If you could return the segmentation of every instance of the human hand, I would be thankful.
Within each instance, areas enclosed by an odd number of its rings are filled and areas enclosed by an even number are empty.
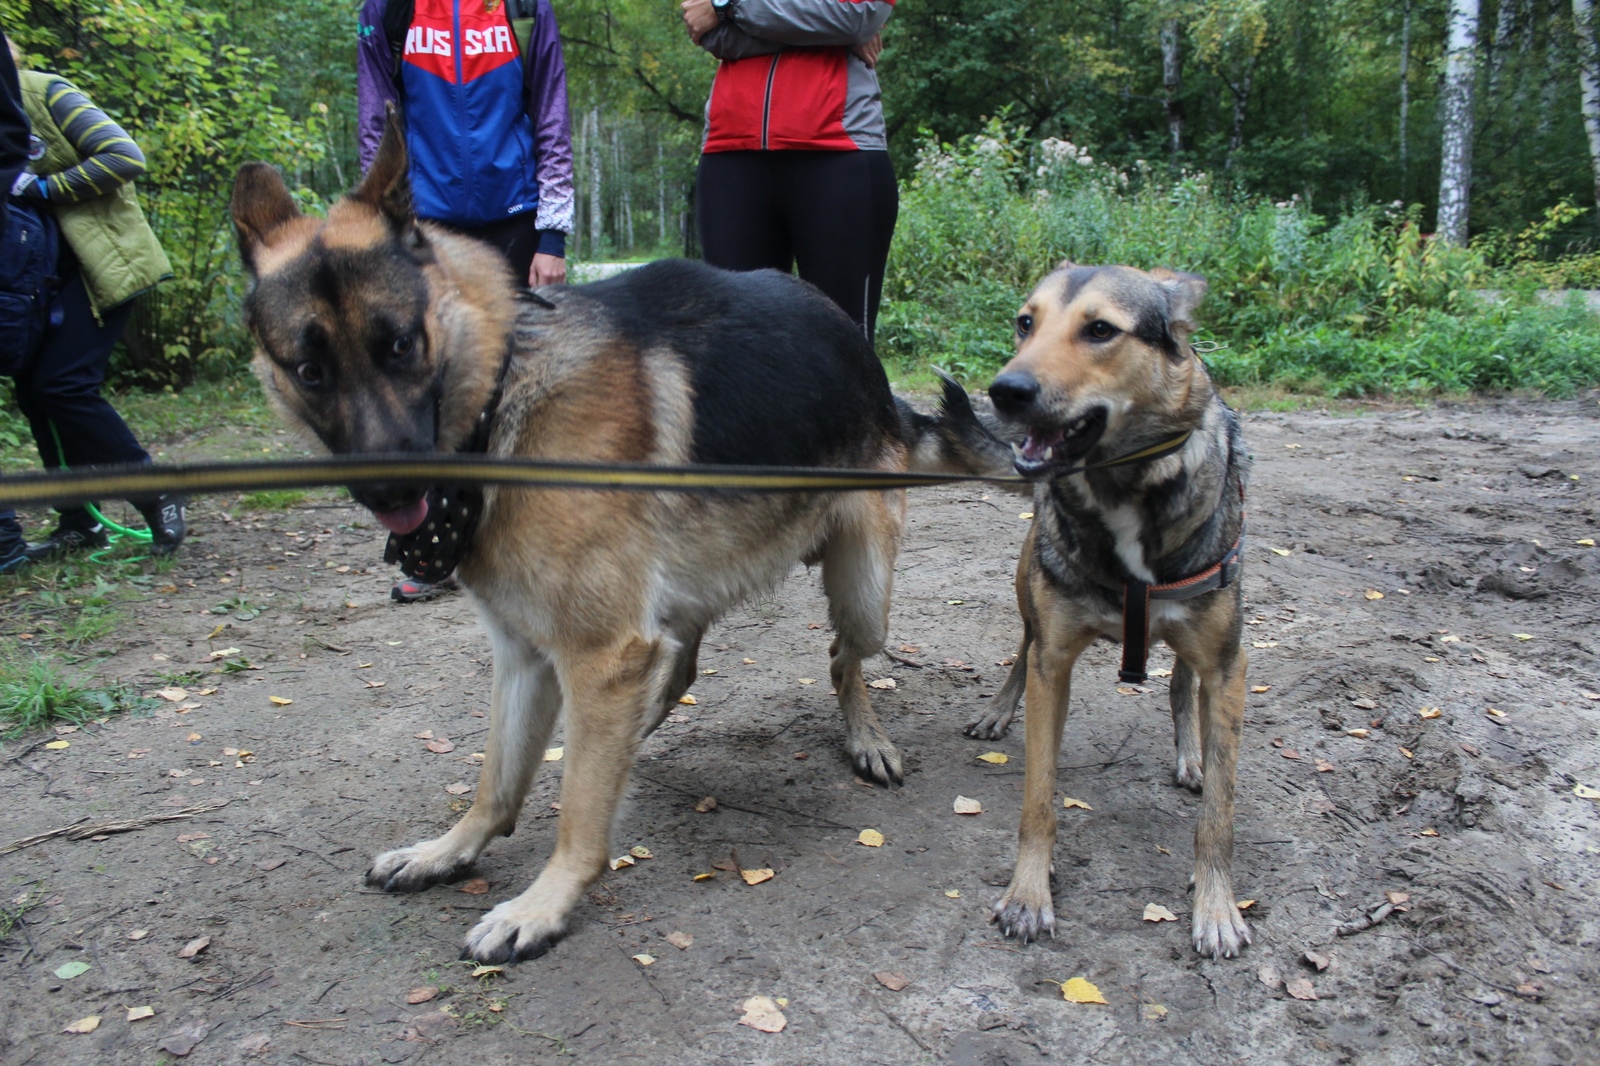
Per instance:
[[[530,266],[528,281],[529,288],[537,288],[541,286],[565,283],[567,271],[564,257],[543,253],[536,253]]]
[[[858,45],[852,46],[852,50],[864,63],[869,69],[873,69],[883,48],[881,33],[876,35],[870,40]]]
[[[698,44],[705,34],[716,27],[719,20],[710,0],[685,0],[680,4],[683,19],[693,43]]]

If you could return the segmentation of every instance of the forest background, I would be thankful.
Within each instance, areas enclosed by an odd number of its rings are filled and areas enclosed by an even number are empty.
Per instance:
[[[898,375],[918,379],[936,364],[977,382],[1007,357],[1011,314],[1032,283],[1060,259],[1170,266],[1205,274],[1212,284],[1200,346],[1220,380],[1340,395],[1525,390],[1559,395],[1600,382],[1600,319],[1580,289],[1600,288],[1600,109],[1592,0],[903,0],[885,31],[879,71],[902,204],[877,345]],[[152,163],[138,189],[178,274],[142,302],[115,365],[119,384],[171,389],[239,376],[250,347],[237,318],[243,283],[225,208],[237,165],[260,158],[280,165],[306,209],[316,210],[356,182],[355,0],[0,0],[0,23],[36,67],[68,76],[133,133]],[[675,0],[554,0],[568,63],[579,198],[574,264],[695,253],[692,188],[705,100],[716,62],[687,41]]]

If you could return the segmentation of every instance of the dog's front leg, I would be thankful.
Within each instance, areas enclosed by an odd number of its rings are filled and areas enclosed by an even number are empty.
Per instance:
[[[1202,802],[1195,835],[1195,872],[1192,934],[1197,952],[1214,958],[1233,957],[1251,940],[1250,929],[1237,908],[1231,880],[1235,779],[1245,700],[1246,652],[1238,646],[1226,650],[1199,673],[1199,716],[1205,775]]]
[[[391,891],[416,891],[457,878],[472,864],[493,837],[511,833],[558,716],[562,694],[550,661],[542,654],[484,618],[494,651],[494,677],[492,686],[490,728],[474,803],[466,815],[444,836],[377,856],[366,876],[367,883]]]
[[[645,724],[655,711],[662,644],[635,637],[623,645],[563,656],[558,668],[562,686],[569,696],[558,840],[554,854],[532,886],[522,894],[493,908],[469,933],[463,955],[487,964],[540,957],[564,935],[570,913],[586,888],[600,876],[608,861],[610,831]]]
[[[1058,820],[1053,807],[1056,766],[1069,704],[1071,671],[1078,657],[1094,638],[1094,632],[1074,626],[1057,624],[1036,628],[1037,637],[1028,663],[1025,728],[1025,774],[1017,862],[1009,888],[993,906],[991,919],[999,924],[1002,933],[1027,943],[1047,933],[1053,936],[1055,922],[1050,881]]]

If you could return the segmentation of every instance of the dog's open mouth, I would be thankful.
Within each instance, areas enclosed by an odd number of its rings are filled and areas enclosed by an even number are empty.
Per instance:
[[[1022,445],[1013,444],[1015,469],[1024,477],[1037,477],[1074,463],[1091,451],[1106,429],[1108,411],[1103,407],[1098,407],[1066,424],[1049,428],[1036,426],[1030,428]]]

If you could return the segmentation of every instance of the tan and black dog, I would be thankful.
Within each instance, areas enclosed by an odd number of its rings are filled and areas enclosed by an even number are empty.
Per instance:
[[[1054,930],[1051,875],[1057,820],[1052,801],[1074,663],[1095,639],[1125,640],[1125,607],[1133,612],[1132,641],[1166,640],[1176,654],[1171,690],[1179,785],[1204,792],[1195,840],[1193,940],[1199,953],[1233,957],[1251,939],[1231,888],[1235,772],[1246,696],[1238,559],[1248,461],[1237,418],[1218,394],[1189,342],[1206,282],[1193,274],[1063,264],[1040,283],[1016,316],[1016,354],[988,390],[1001,419],[1026,435],[1011,455],[968,414],[959,437],[937,426],[943,467],[997,473],[1007,464],[1034,482],[1034,520],[1020,557],[1015,584],[1025,632],[1013,672],[989,713],[967,729],[972,736],[1003,736],[1026,682],[1026,767],[1018,859],[1010,886],[992,911],[1003,932],[1027,941]],[[946,411],[966,407],[965,393],[946,387]],[[1123,668],[1142,679],[1143,659],[1138,644]]]
[[[231,206],[243,257],[254,281],[245,312],[258,346],[256,368],[281,413],[334,453],[451,452],[467,441],[491,406],[488,454],[603,463],[823,466],[902,471],[908,466],[910,421],[861,331],[813,286],[772,271],[735,275],[692,262],[664,260],[588,286],[551,287],[519,296],[497,252],[413,217],[403,134],[392,117],[374,164],[359,188],[319,219],[300,214],[275,169],[252,163],[239,173]],[[705,628],[736,604],[777,585],[798,562],[820,563],[833,629],[831,676],[845,720],[845,748],[860,775],[897,783],[903,763],[869,703],[860,663],[882,649],[904,510],[904,492],[688,495],[508,489],[485,489],[480,523],[459,568],[494,648],[491,723],[475,802],[444,836],[376,856],[366,880],[388,890],[418,890],[460,877],[494,837],[511,833],[558,717],[565,717],[565,756],[556,851],[529,889],[492,909],[468,934],[464,954],[486,963],[539,956],[564,934],[573,905],[607,865],[612,826],[638,747],[695,679],[697,650]],[[353,492],[392,532],[407,534],[429,517],[422,488],[398,486]]]

